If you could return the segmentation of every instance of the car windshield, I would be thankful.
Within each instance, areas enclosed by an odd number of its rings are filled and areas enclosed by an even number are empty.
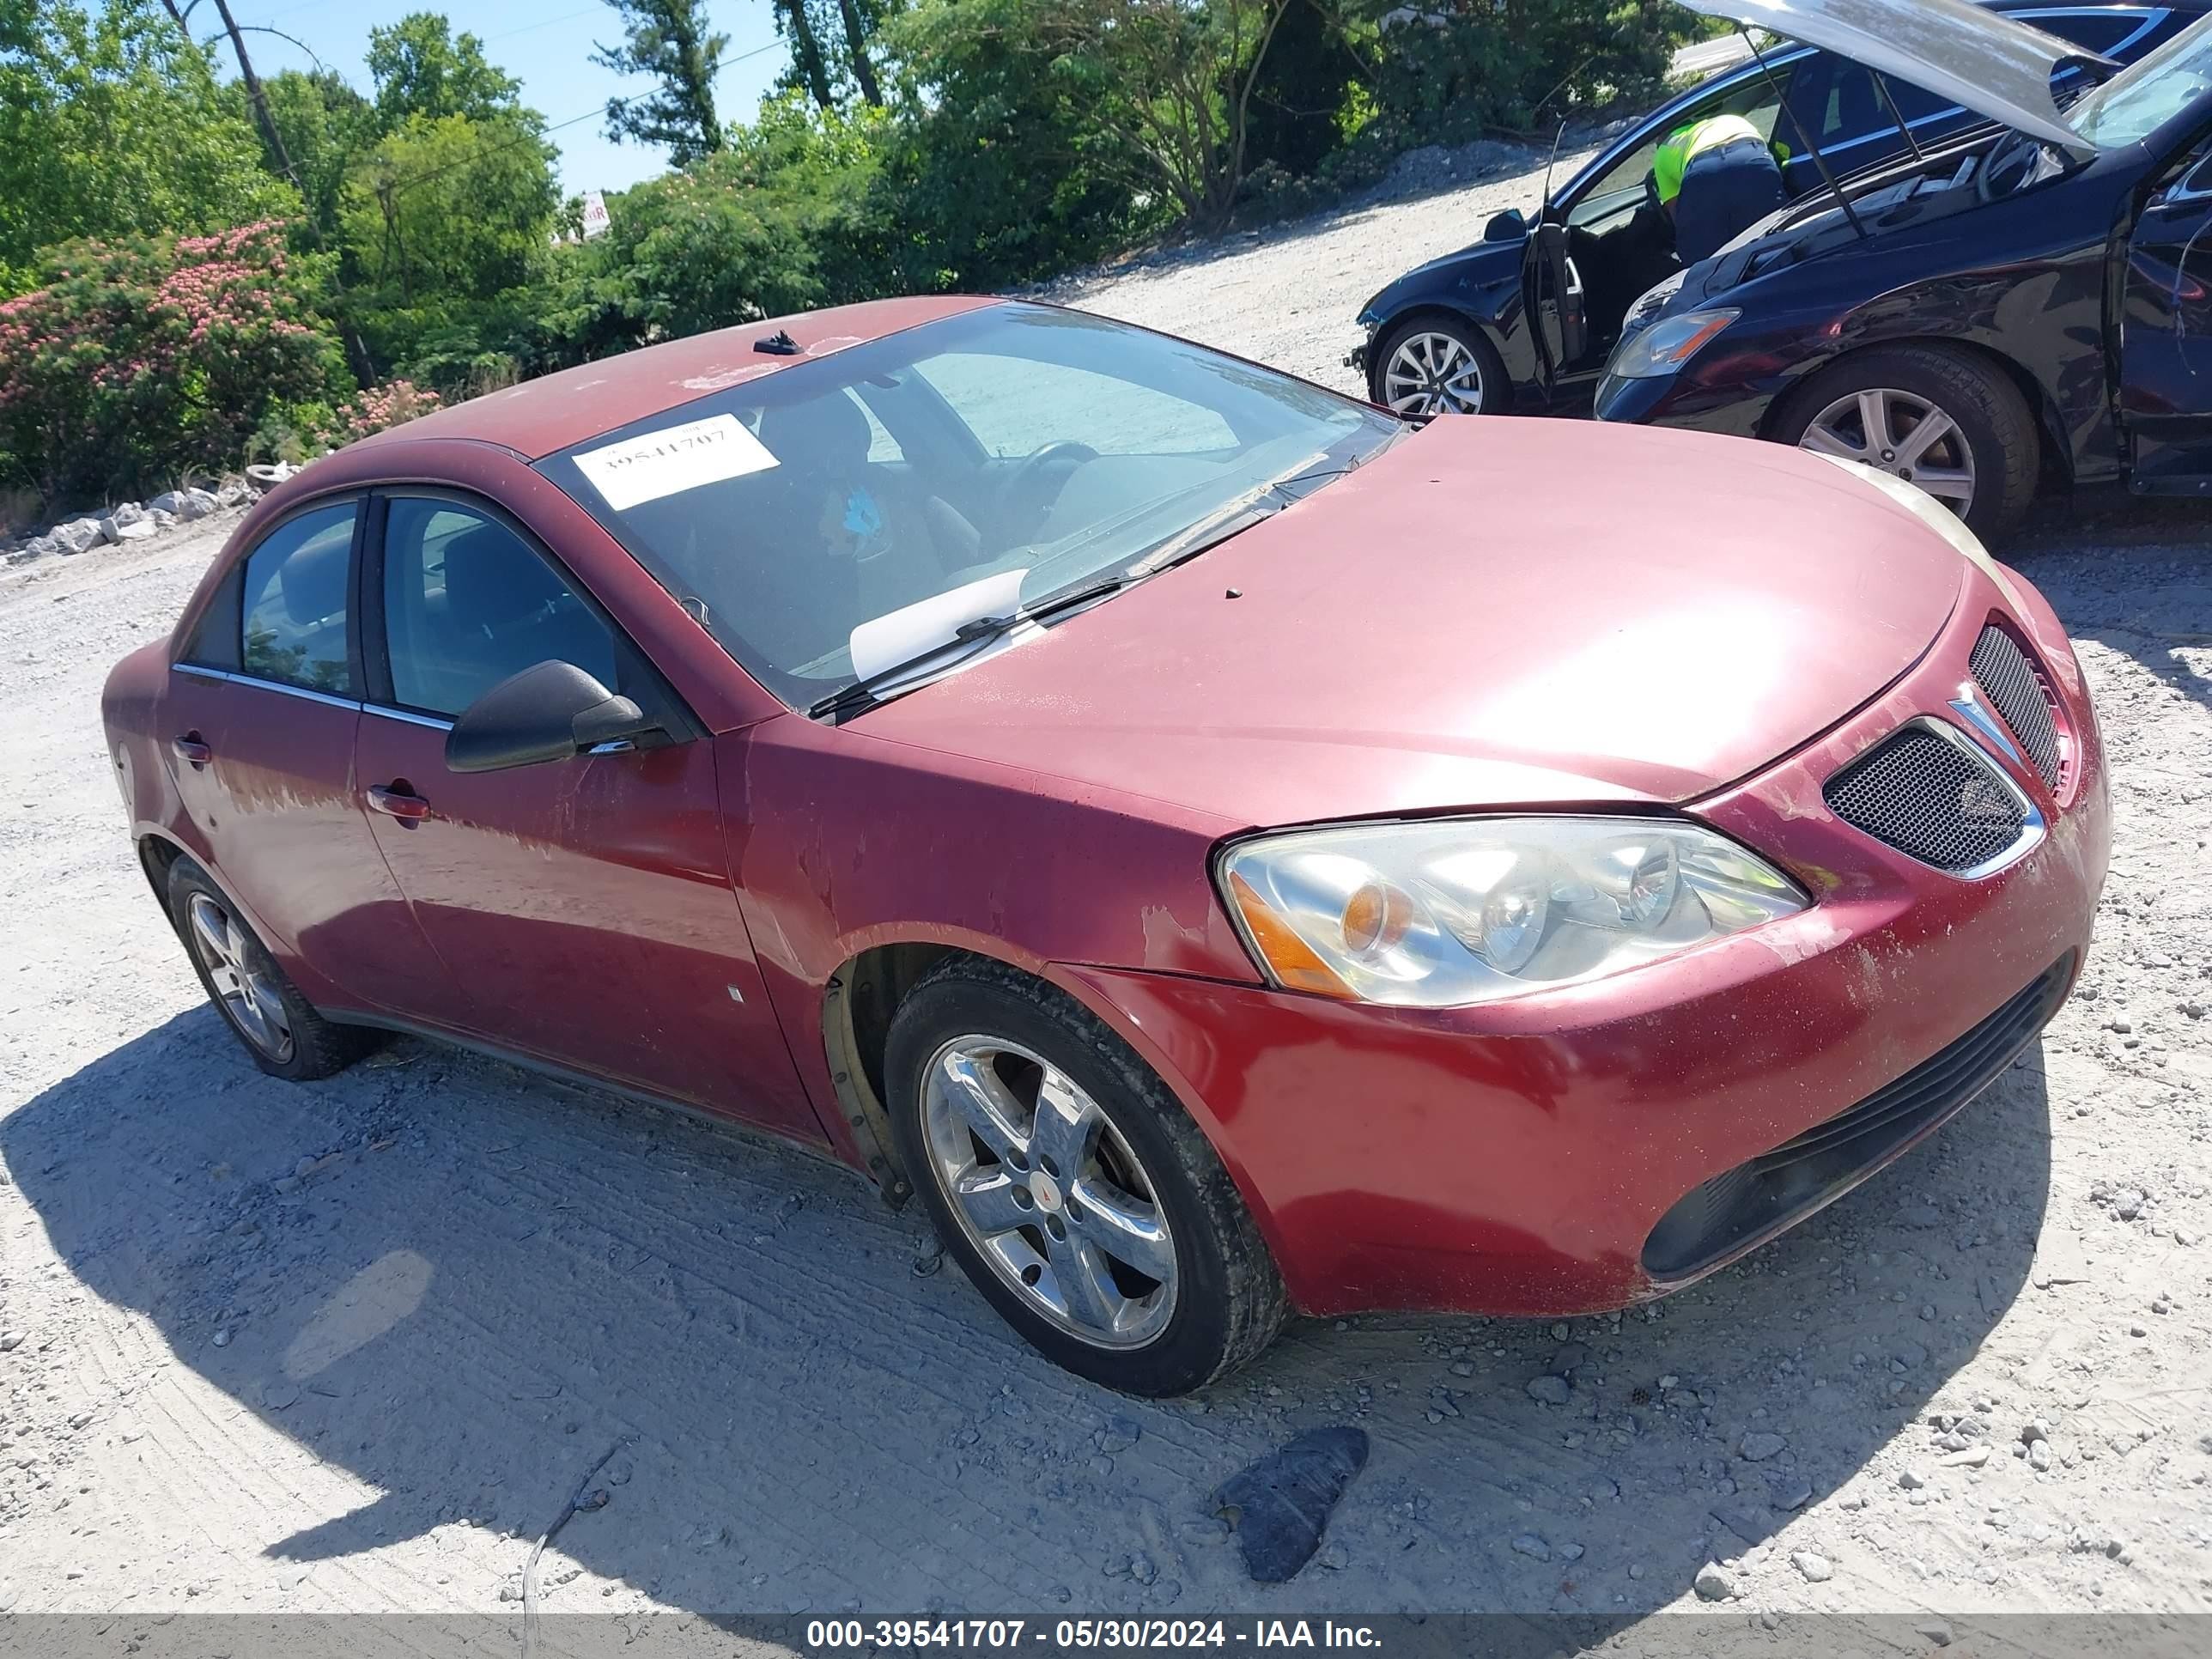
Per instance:
[[[854,656],[855,629],[962,588],[991,596],[990,611],[1030,606],[1123,572],[1234,513],[1271,483],[1276,502],[1326,485],[1405,428],[1386,415],[1306,383],[1190,343],[1080,313],[1019,303],[979,308],[763,375],[592,439],[539,464],[542,470],[596,517],[749,672],[793,708],[807,708],[872,672]]]
[[[2067,114],[2068,124],[2087,141],[2102,149],[2118,149],[2142,140],[2212,88],[2212,17],[2197,21],[2133,65],[2083,95]]]

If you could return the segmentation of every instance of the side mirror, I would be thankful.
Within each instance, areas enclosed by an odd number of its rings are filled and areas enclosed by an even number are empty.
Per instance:
[[[634,701],[612,694],[587,672],[565,661],[546,660],[518,672],[490,688],[461,714],[448,733],[445,752],[447,769],[457,773],[486,772],[568,758],[602,744],[631,740],[655,729]]]
[[[1484,242],[1510,242],[1525,239],[1528,234],[1527,220],[1519,209],[1507,209],[1493,216],[1486,225],[1483,234]]]

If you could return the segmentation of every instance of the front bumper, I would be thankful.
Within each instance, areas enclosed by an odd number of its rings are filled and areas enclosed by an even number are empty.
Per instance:
[[[2102,752],[2081,679],[2055,617],[2023,582],[2017,605],[1978,570],[1940,638],[1899,684],[1828,733],[1764,772],[1689,809],[1790,871],[1817,900],[1807,911],[1613,979],[1482,1007],[1435,1012],[1382,1009],[1240,985],[1087,967],[1061,971],[1157,1066],[1212,1138],[1270,1240],[1296,1306],[1316,1316],[1382,1308],[1550,1315],[1616,1309],[1691,1282],[1850,1188],[1964,1106],[2063,1002],[2087,949],[2109,853],[2109,809]],[[1980,629],[2001,613],[2033,641],[2075,738],[2076,763],[2059,799],[2030,769],[1991,752],[2044,812],[2049,833],[2032,851],[1986,879],[1960,879],[1911,860],[1836,818],[1822,801],[1823,781],[1910,719],[1949,718]],[[1873,1120],[1844,1116],[1881,1095],[1881,1133],[1850,1140],[1857,1154],[1811,1166],[1793,1154],[1780,1205],[1726,1216],[1724,1205],[1746,1196],[1731,1173],[1826,1139],[1841,1146]],[[1678,1208],[1703,1188],[1711,1200],[1703,1233]]]
[[[1731,379],[1711,386],[1692,377],[1697,360],[1680,372],[1632,378],[1608,369],[1599,377],[1593,410],[1600,420],[1614,420],[1637,427],[1680,427],[1686,431],[1712,431],[1727,438],[1757,438],[1782,384],[1778,378],[1761,378],[1753,384]]]

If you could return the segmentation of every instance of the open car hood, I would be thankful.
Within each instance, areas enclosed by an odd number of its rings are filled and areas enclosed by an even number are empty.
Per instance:
[[[1933,93],[2029,136],[2086,155],[2097,148],[2065,124],[2051,91],[2051,75],[2064,64],[2096,58],[2078,46],[1967,0],[1680,0],[1692,11],[1750,26],[1826,50]]]

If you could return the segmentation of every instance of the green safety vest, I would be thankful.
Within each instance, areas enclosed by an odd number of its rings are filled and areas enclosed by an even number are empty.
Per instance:
[[[1747,138],[1754,143],[1765,143],[1757,128],[1742,116],[1730,114],[1716,116],[1679,128],[1657,147],[1653,167],[1653,179],[1658,200],[1662,204],[1673,202],[1679,195],[1688,163],[1698,154]],[[1772,148],[1778,161],[1787,161],[1788,149],[1778,142]]]

